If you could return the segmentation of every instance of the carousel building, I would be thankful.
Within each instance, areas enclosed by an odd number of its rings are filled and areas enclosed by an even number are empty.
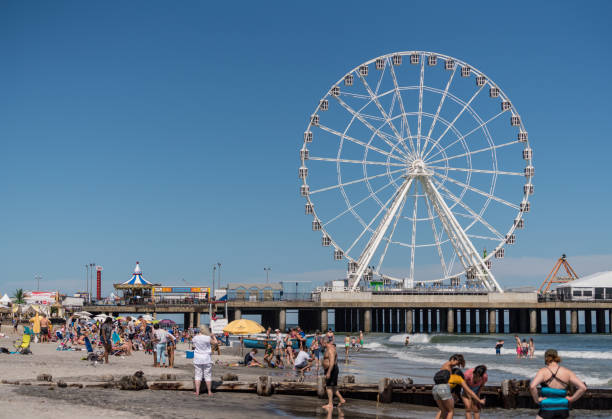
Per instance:
[[[128,304],[135,304],[149,302],[152,300],[152,295],[153,287],[160,284],[154,284],[143,278],[141,269],[137,261],[132,277],[126,282],[119,284],[114,284],[114,288],[123,292],[123,300]]]

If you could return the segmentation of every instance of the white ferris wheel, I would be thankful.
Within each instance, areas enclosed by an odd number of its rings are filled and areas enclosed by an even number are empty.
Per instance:
[[[312,230],[322,233],[322,245],[332,247],[335,260],[347,259],[349,285],[352,290],[376,277],[409,288],[416,286],[440,287],[453,286],[484,288],[489,291],[504,292],[493,275],[493,259],[504,257],[505,246],[515,244],[517,229],[525,228],[524,214],[530,210],[529,196],[534,192],[532,155],[527,133],[517,109],[500,87],[484,73],[463,61],[441,54],[422,51],[407,51],[384,55],[358,65],[333,84],[317,105],[306,129],[300,154],[300,193],[306,200],[305,213],[312,216]]]

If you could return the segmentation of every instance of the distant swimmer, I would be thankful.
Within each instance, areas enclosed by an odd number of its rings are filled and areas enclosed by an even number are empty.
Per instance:
[[[405,346],[408,346],[410,343],[409,338],[410,340],[409,336],[406,336],[405,341]]]
[[[501,348],[502,348],[504,344],[504,340],[498,340],[495,345],[496,355],[501,355]]]

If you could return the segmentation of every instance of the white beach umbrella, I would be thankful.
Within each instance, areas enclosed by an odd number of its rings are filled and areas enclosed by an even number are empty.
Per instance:
[[[146,314],[141,317],[146,321],[152,321],[153,319],[153,318],[150,314]]]
[[[79,317],[83,317],[83,316],[87,317],[91,317],[92,315],[93,314],[86,311],[78,311],[80,312],[75,312],[74,315]]]

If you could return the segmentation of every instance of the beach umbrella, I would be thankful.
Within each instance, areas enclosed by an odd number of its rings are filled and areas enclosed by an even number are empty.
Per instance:
[[[222,331],[226,332],[230,334],[240,335],[244,335],[260,333],[264,332],[265,330],[260,324],[254,321],[246,319],[239,319],[229,323]]]
[[[172,326],[176,324],[175,322],[169,319],[164,319],[159,322],[160,326]]]
[[[98,321],[103,322],[105,321],[107,317],[112,317],[105,314],[97,314],[93,319],[94,321]],[[88,317],[84,316],[82,316],[86,318]]]
[[[150,322],[154,319],[153,318],[150,314],[146,314],[141,317],[146,321]]]
[[[93,314],[86,311],[78,311],[80,312],[75,312],[74,315],[78,317],[86,316],[87,317],[91,317],[92,315]]]

